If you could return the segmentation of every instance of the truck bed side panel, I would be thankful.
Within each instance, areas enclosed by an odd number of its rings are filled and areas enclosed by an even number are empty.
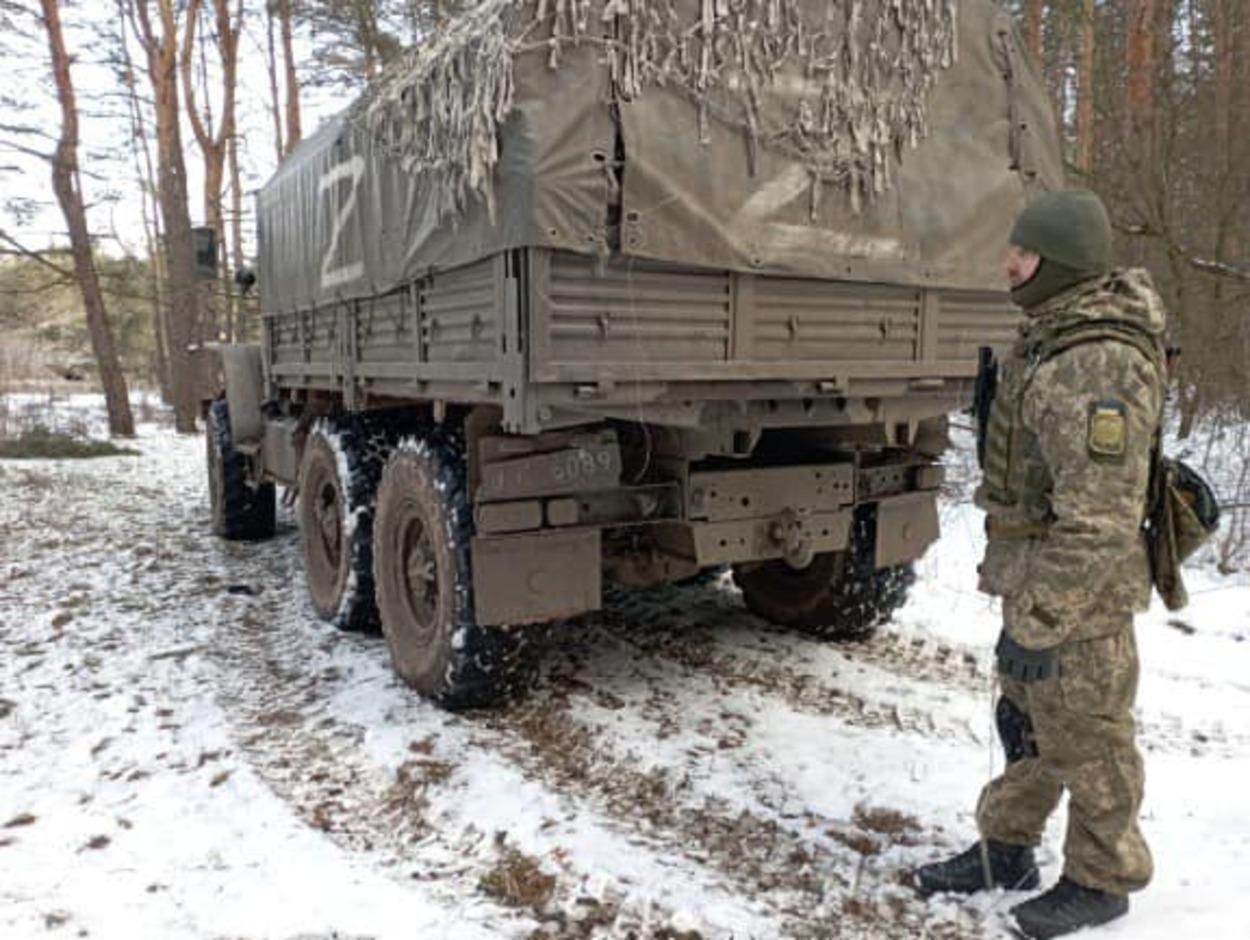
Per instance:
[[[632,258],[598,261],[560,252],[531,248],[531,378],[539,382],[762,380],[796,381],[862,378],[920,380],[971,377],[975,372],[978,346],[1009,344],[1018,322],[1003,292],[949,290],[809,278],[792,278],[674,266]]]

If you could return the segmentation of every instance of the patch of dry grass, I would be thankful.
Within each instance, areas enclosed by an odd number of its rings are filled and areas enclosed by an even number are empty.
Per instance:
[[[0,459],[84,459],[115,456],[141,456],[139,451],[118,446],[109,441],[86,439],[69,434],[50,430],[42,426],[37,426],[14,437],[0,439]]]
[[[893,841],[902,842],[899,837],[920,831],[920,823],[914,816],[884,807],[871,807],[861,803],[854,808],[852,819],[855,825],[865,830],[887,836],[894,837]]]
[[[497,901],[507,906],[541,911],[551,899],[555,891],[558,878],[543,871],[537,860],[514,848],[504,848],[496,863],[478,882],[482,891]]]
[[[871,835],[861,831],[829,829],[827,835],[861,855],[868,856],[875,856],[881,852],[881,846],[878,840]]]

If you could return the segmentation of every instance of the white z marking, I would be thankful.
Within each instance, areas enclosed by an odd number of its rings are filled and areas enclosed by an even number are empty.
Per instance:
[[[364,158],[358,155],[328,170],[319,181],[319,192],[324,194],[328,189],[332,194],[337,192],[337,184],[344,179],[350,179],[352,184],[349,195],[339,210],[335,219],[328,248],[325,253],[321,270],[321,289],[327,290],[359,279],[364,273],[364,262],[360,261],[332,268],[343,230],[357,203],[359,183],[363,176],[366,164]]]

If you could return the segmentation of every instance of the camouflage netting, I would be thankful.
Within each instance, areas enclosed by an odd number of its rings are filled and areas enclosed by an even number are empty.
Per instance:
[[[265,185],[257,201],[265,309],[306,310],[341,301],[374,297],[428,275],[521,247],[777,275],[969,289],[1001,289],[1000,251],[1027,191],[1061,184],[1062,164],[1046,87],[1028,59],[1009,13],[995,0],[485,0],[392,68],[360,101],[307,136]]]
[[[517,0],[487,0],[450,23],[443,32],[409,54],[402,63],[387,70],[373,90],[353,108],[352,121],[362,117],[377,140],[409,173],[431,173],[441,177],[437,191],[439,215],[462,207],[469,192],[483,196],[494,215],[494,191],[489,184],[499,157],[498,130],[514,104],[513,60],[517,41],[508,35],[507,20]]]
[[[550,69],[560,69],[564,47],[599,44],[615,90],[625,101],[638,99],[657,86],[682,90],[698,107],[698,140],[707,144],[709,118],[743,129],[752,165],[758,146],[773,149],[807,166],[812,175],[812,216],[824,184],[836,184],[849,194],[853,210],[891,187],[891,161],[928,134],[927,97],[942,70],[951,66],[956,56],[956,0],[828,0],[822,22],[811,23],[812,3],[794,0],[607,0],[596,20],[597,0],[485,0],[388,72],[356,110],[374,136],[409,172],[434,174],[439,180],[439,212],[462,210],[470,193],[482,197],[494,216],[493,170],[499,159],[499,129],[515,104],[514,59],[518,54],[542,52]]]
[[[746,131],[750,161],[759,145],[775,149],[810,168],[815,182],[837,183],[849,192],[857,208],[861,193],[871,198],[890,187],[890,158],[928,134],[926,99],[941,70],[952,65],[956,54],[956,0],[829,0],[822,23],[809,23],[801,0],[701,0],[699,21],[686,23],[672,0],[612,0],[605,15],[618,15],[621,26],[613,68],[615,81],[626,99],[642,96],[650,86],[678,86],[697,103],[700,141],[708,142],[708,115]]]

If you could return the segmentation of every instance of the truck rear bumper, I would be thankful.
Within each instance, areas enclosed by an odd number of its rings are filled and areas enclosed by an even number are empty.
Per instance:
[[[850,550],[857,517],[869,518],[871,545],[856,545],[857,550],[870,551],[874,568],[897,566],[920,557],[939,534],[935,491],[941,480],[940,467],[898,466],[855,470],[850,463],[693,472],[683,484],[531,496],[526,499],[480,503],[475,510],[478,526],[472,549],[477,613],[483,623],[525,623],[575,615],[600,607],[603,568],[616,580],[635,583],[670,580],[716,565],[777,560],[802,568],[818,554]],[[638,534],[638,544],[623,551],[617,538],[605,553],[604,531]],[[543,526],[526,531],[507,531],[526,524]]]

